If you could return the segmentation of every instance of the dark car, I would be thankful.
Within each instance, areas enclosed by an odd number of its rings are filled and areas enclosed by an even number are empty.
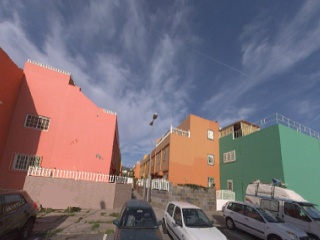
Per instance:
[[[160,232],[159,227],[162,223],[161,221],[157,221],[156,216],[152,207],[147,201],[135,199],[133,199],[126,202],[121,210],[119,219],[112,221],[117,227],[115,232],[114,239],[121,240],[127,239],[134,240],[134,239],[139,240],[143,239],[154,240],[161,240],[163,239]]]
[[[30,235],[33,229],[35,221],[38,208],[37,204],[32,200],[26,191],[20,190],[6,190],[0,189],[0,239],[27,239]]]

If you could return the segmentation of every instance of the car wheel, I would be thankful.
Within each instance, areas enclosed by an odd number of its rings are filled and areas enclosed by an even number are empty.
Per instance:
[[[234,229],[235,227],[235,225],[232,219],[231,218],[227,218],[226,221],[226,225],[228,229]]]
[[[276,235],[270,235],[269,237],[268,235],[268,240],[281,240],[283,239]]]
[[[168,232],[165,221],[163,218],[162,225],[162,229],[164,234],[168,234]]]
[[[26,239],[30,236],[33,229],[34,223],[35,220],[31,218],[30,219],[29,218],[23,227],[20,233],[20,238],[22,239]]]

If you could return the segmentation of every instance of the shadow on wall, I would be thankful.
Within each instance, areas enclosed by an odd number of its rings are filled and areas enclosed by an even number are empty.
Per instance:
[[[100,209],[106,209],[106,205],[104,201],[100,201]]]

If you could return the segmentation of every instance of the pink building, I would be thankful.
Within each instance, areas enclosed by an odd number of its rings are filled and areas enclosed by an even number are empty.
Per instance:
[[[10,59],[2,49],[0,49],[0,132],[1,136],[0,143],[0,188],[22,188],[23,186],[28,166],[40,166],[46,168],[51,168],[119,175],[120,170],[121,158],[117,121],[117,115],[110,111],[98,107],[84,95],[79,87],[75,85],[70,73],[35,62],[28,60],[25,65],[23,70],[19,69]]]

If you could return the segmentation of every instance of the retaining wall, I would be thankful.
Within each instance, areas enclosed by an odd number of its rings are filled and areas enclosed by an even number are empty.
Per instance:
[[[205,211],[216,211],[217,206],[216,201],[216,188],[211,188],[206,190],[200,189],[191,189],[190,187],[182,186],[174,186],[170,185],[170,191],[161,191],[154,189],[151,192],[151,201],[153,206],[156,206],[164,209],[169,201],[181,201],[188,202],[200,207]],[[137,190],[142,197],[143,195],[143,187],[137,187],[136,191]]]
[[[126,184],[110,183],[80,180],[68,179],[52,178],[42,177],[26,176],[26,177],[23,189],[27,191],[33,200],[41,204],[43,208],[61,209],[65,209],[68,207],[79,207],[83,209],[112,209],[122,207],[125,202],[131,198],[132,188],[132,184]]]

